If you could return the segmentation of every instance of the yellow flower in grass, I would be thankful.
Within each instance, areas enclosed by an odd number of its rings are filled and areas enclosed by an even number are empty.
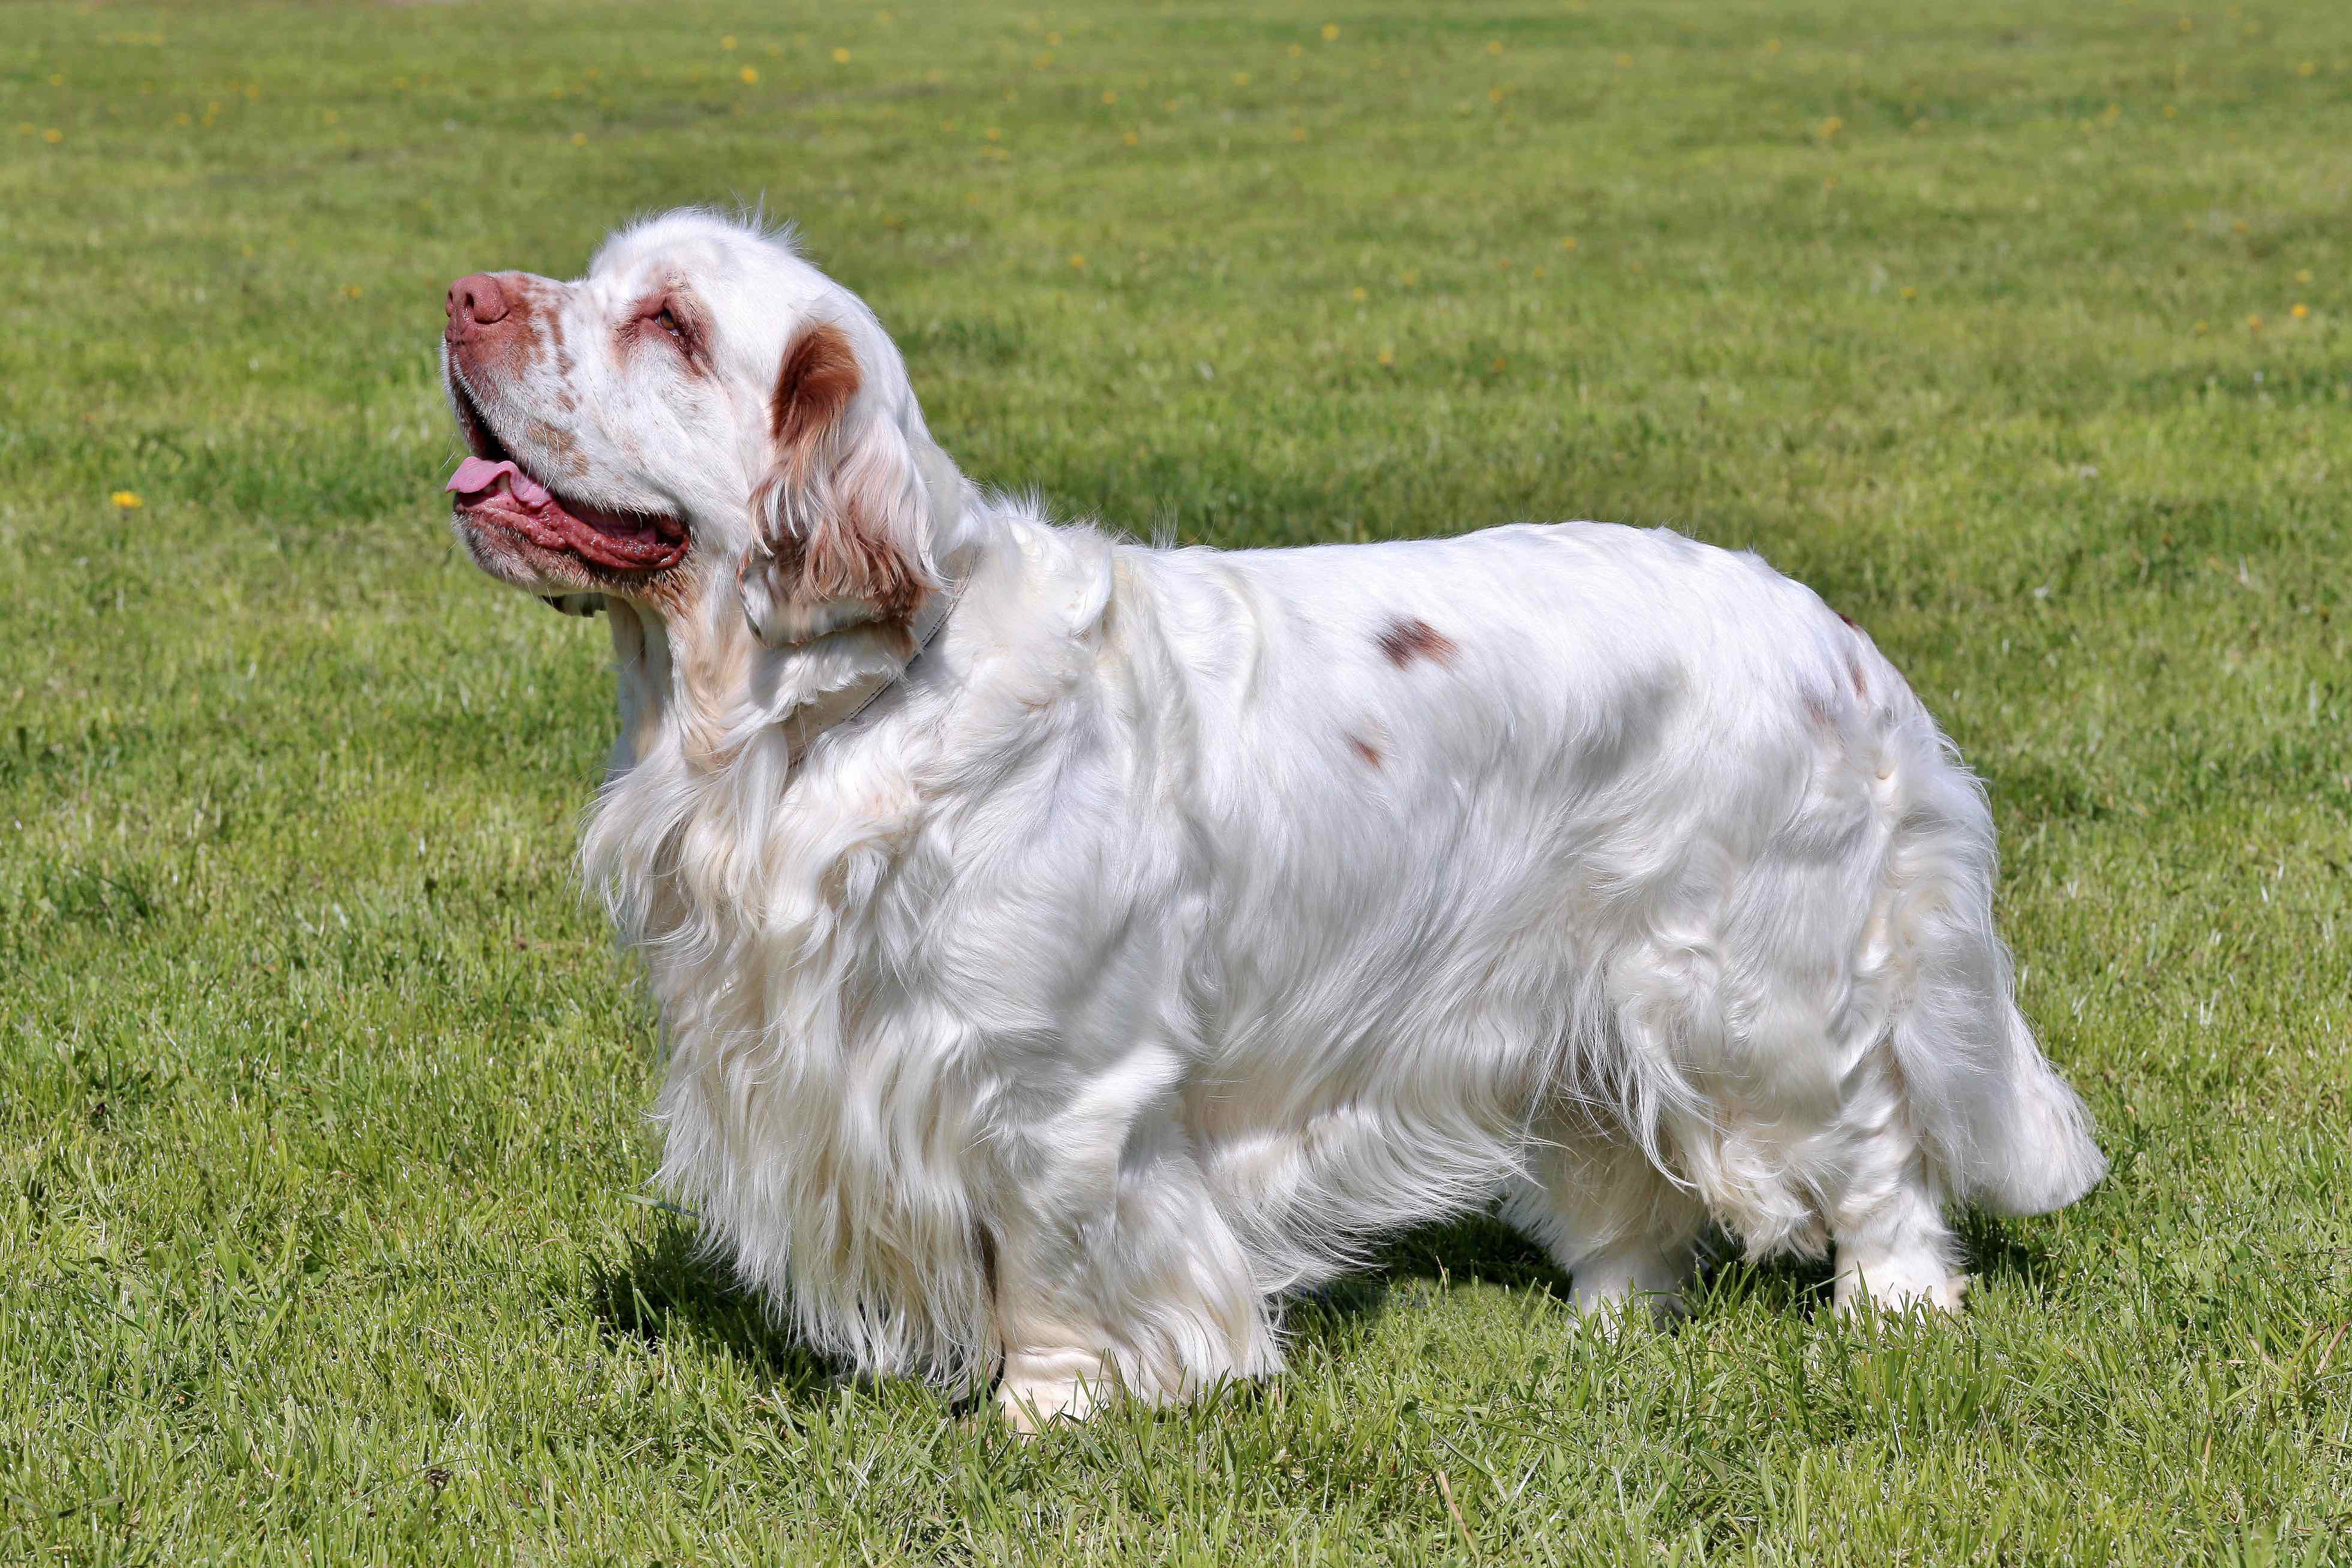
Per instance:
[[[1340,35],[1340,27],[1336,24],[1325,24],[1321,29],[1321,37],[1326,43],[1337,41]]]
[[[851,52],[845,47],[836,47],[832,52],[832,57],[835,64],[847,64],[851,59]]]
[[[1575,251],[1579,246],[1576,238],[1572,236],[1565,236],[1560,243],[1560,247],[1563,251],[1570,252]]]
[[[1068,264],[1074,270],[1084,270],[1087,265],[1086,256],[1082,254],[1074,253],[1068,256]]]
[[[2248,329],[2252,331],[2256,332],[2261,331],[2263,326],[2263,319],[2258,313],[2248,316],[2247,322]]]
[[[2307,319],[2310,310],[2306,304],[2299,302],[2293,306],[2291,313],[2294,318],[2299,320]]]
[[[134,491],[124,489],[110,493],[110,500],[118,509],[128,510],[137,509],[143,506],[143,499]]]
[[[51,128],[42,131],[42,137],[44,141],[50,144],[58,144],[64,140],[64,134],[60,129]]]
[[[1392,367],[1396,360],[1394,352],[1391,349],[1384,348],[1377,354],[1377,362],[1383,367]]]
[[[2297,271],[2294,277],[2296,282],[2307,285],[2313,281],[2313,273],[2307,267]]]

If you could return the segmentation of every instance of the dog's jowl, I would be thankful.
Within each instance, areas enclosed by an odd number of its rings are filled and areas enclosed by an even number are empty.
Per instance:
[[[771,234],[684,212],[615,235],[577,281],[478,273],[450,287],[444,345],[448,395],[469,454],[450,480],[457,536],[487,572],[573,612],[604,612],[616,660],[621,731],[586,832],[585,868],[649,975],[668,1039],[662,1176],[809,1341],[865,1368],[995,1390],[1016,1423],[1081,1415],[1114,1394],[1168,1400],[1281,1366],[1278,1297],[1342,1266],[1380,1230],[1495,1202],[1558,1260],[1586,1313],[1669,1308],[1709,1227],[1751,1254],[1834,1251],[1838,1302],[1957,1308],[1953,1205],[2034,1213],[2079,1197],[2104,1170],[2079,1103],[2036,1048],[1992,922],[1995,837],[1985,795],[1905,681],[1864,633],[1754,557],[1611,525],[1515,526],[1418,543],[1236,552],[1145,548],[1045,517],[969,479],[929,436],[901,357],[872,312]]]

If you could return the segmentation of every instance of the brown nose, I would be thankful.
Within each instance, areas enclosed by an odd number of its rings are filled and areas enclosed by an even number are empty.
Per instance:
[[[493,275],[477,273],[458,278],[448,289],[445,306],[448,322],[446,336],[455,342],[505,319],[510,307],[505,291]]]

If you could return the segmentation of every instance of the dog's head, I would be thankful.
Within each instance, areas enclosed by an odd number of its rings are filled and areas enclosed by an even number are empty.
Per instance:
[[[898,636],[939,581],[932,551],[955,476],[927,435],[900,358],[865,305],[797,256],[788,240],[698,211],[671,214],[614,235],[595,256],[584,278],[566,283],[520,272],[470,274],[449,287],[442,354],[447,394],[469,454],[450,481],[457,532],[477,562],[492,575],[569,610],[592,611],[615,597],[667,615],[730,593],[759,642],[782,649],[864,625]]]

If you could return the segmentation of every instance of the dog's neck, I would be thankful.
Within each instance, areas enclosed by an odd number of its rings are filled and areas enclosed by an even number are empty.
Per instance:
[[[781,730],[796,750],[865,708],[896,684],[937,634],[991,538],[992,522],[978,494],[942,451],[925,441],[916,450],[929,500],[930,551],[940,583],[907,624],[851,626],[791,648],[769,649],[753,634],[733,593],[707,578],[702,591],[663,605],[612,600],[607,616],[614,648],[622,726],[613,766],[617,772],[654,756],[666,740],[675,740],[681,760],[695,769],[720,769],[762,731]]]

